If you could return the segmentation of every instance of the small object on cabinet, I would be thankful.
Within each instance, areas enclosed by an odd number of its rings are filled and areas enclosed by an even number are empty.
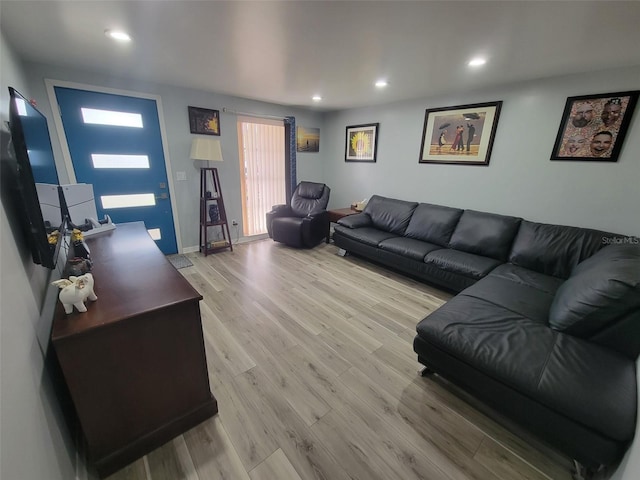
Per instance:
[[[60,232],[58,230],[54,230],[54,231],[48,234],[47,237],[48,243],[51,245],[57,245],[60,236]]]
[[[71,236],[75,256],[78,257],[88,259],[90,258],[90,251],[83,239],[83,233],[78,229],[73,229]]]
[[[212,194],[211,191],[206,191],[205,197],[206,199],[210,199],[212,198]]]
[[[67,265],[67,273],[71,276],[75,276],[77,277],[85,274],[91,271],[92,264],[88,259],[80,257],[75,257],[68,260]]]
[[[84,305],[85,300],[96,301],[97,297],[94,292],[94,279],[90,272],[80,276],[70,276],[69,279],[62,279],[52,282],[52,285],[59,287],[61,290],[59,295],[59,299],[63,305],[66,314],[71,314],[74,306],[80,312],[86,312],[88,308]]]

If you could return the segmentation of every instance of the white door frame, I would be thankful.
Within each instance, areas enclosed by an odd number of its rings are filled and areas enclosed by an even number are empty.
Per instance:
[[[157,106],[162,146],[165,162],[165,166],[170,192],[170,199],[178,252],[183,253],[175,196],[176,191],[173,181],[171,162],[169,154],[162,102],[159,95],[137,92],[66,81],[45,78],[45,84],[58,137],[61,147],[65,166],[67,170],[70,183],[77,183],[70,152],[65,133],[60,110],[56,98],[54,87],[70,88],[74,89],[154,100]]]

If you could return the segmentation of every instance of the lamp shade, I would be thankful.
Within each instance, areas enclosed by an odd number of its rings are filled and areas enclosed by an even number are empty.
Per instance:
[[[210,161],[215,161],[222,162],[223,160],[221,149],[220,140],[202,137],[195,137],[192,141],[190,156],[192,160],[209,162]]]

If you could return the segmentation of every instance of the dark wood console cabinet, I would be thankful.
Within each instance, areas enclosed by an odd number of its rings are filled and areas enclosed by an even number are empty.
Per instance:
[[[78,415],[87,442],[89,458],[101,477],[107,476],[217,413],[217,403],[210,391],[199,305],[201,296],[167,260],[149,236],[143,223],[119,224],[115,230],[85,239],[94,262],[93,271],[97,302],[87,302],[88,312],[66,315],[58,302],[52,330],[52,342]]]

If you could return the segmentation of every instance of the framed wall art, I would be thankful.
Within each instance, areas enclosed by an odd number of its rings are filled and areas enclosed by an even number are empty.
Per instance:
[[[637,102],[640,91],[629,91],[613,93],[568,97],[565,107],[551,157],[552,160],[617,162],[618,157]]]
[[[219,111],[215,110],[189,106],[188,108],[190,131],[190,133],[195,134],[215,135],[220,136],[220,126]]]
[[[296,127],[296,152],[310,152],[315,153],[319,152],[319,148],[320,128]]]
[[[379,123],[356,125],[346,127],[346,139],[345,162],[376,162],[378,134],[379,128]]]
[[[502,101],[430,109],[426,109],[420,154],[419,163],[451,164],[468,165],[488,165],[490,157],[500,112]]]

